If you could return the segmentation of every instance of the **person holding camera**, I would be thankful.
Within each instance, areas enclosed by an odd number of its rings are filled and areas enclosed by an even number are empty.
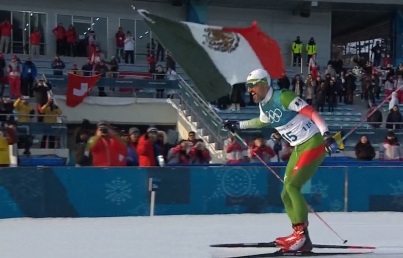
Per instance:
[[[85,154],[88,158],[91,154],[93,166],[98,167],[109,167],[126,166],[127,147],[125,142],[111,129],[109,124],[105,121],[101,121],[97,124],[97,128],[95,136],[93,136],[88,140]]]
[[[139,167],[143,167],[164,166],[165,164],[162,154],[161,155],[157,141],[158,131],[155,127],[151,127],[147,129],[146,134],[142,135],[139,140],[137,147],[137,151],[139,158]]]
[[[275,152],[273,151],[271,147],[267,146],[262,136],[258,136],[254,138],[253,143],[250,149],[249,150],[248,157],[250,158],[250,162],[253,163],[261,161],[259,160],[261,159],[265,161],[265,162],[269,162],[271,158],[275,156]],[[260,159],[256,157],[256,155],[261,158]]]
[[[181,140],[178,145],[170,149],[167,156],[167,160],[168,164],[190,164],[190,151],[193,144],[193,143],[188,140]]]
[[[30,118],[34,116],[35,112],[34,108],[33,108],[29,105],[28,98],[24,96],[18,98],[13,104],[15,110],[17,111],[18,115],[18,122],[25,122],[29,123],[30,122]]]
[[[208,164],[211,160],[210,152],[209,151],[206,147],[203,141],[204,140],[198,139],[195,145],[192,147],[191,148],[189,153],[191,160],[190,159],[191,164]]]
[[[61,109],[54,103],[53,99],[49,99],[47,103],[40,108],[41,115],[42,113],[43,115],[43,122],[46,123],[57,123],[57,119],[62,113]],[[44,135],[42,138],[41,144],[41,148],[55,148],[56,138],[55,136],[51,135]]]

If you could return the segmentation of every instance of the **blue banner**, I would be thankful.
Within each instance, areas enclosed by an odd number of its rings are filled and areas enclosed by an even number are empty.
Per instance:
[[[284,213],[284,206],[281,199],[282,184],[266,167],[248,166],[221,166],[217,167],[114,168],[75,167],[56,167],[40,168],[32,167],[4,168],[0,170],[0,218],[33,217],[37,218],[50,217],[98,217],[121,216],[148,216],[150,211],[150,197],[149,186],[150,178],[158,179],[158,191],[156,192],[155,215],[204,214],[265,213]],[[308,203],[317,211],[337,212],[342,211],[403,211],[403,177],[401,166],[391,167],[360,166],[320,167],[314,177],[303,187],[302,192]],[[282,178],[284,174],[285,166],[273,167]]]
[[[125,78],[100,78],[96,86],[101,87],[107,87],[128,88],[151,89],[178,89],[178,80],[157,80],[147,79]],[[47,75],[46,78],[49,83],[54,87],[67,87],[68,83],[67,75],[63,75],[59,76],[55,75]]]
[[[67,128],[66,124],[58,123],[25,123],[19,122],[17,126],[17,134],[22,135],[30,134],[31,135],[43,135],[62,136],[67,136]]]

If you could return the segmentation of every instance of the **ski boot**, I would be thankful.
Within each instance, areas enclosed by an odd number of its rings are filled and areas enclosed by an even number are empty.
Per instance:
[[[294,224],[293,227],[294,230],[292,234],[288,236],[284,237],[280,237],[276,239],[276,245],[281,247],[281,251],[284,252],[311,252],[313,247],[312,243],[310,239],[309,234],[307,227],[308,227],[308,223],[302,223],[300,224]]]

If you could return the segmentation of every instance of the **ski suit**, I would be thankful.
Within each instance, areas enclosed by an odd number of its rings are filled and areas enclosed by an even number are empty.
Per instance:
[[[240,122],[240,129],[257,128],[268,126],[275,128],[285,140],[289,142],[294,148],[286,168],[284,179],[284,185],[281,196],[288,216],[293,224],[304,223],[308,221],[308,212],[305,200],[300,190],[306,182],[312,178],[320,164],[322,163],[326,155],[325,144],[324,138],[320,132],[328,130],[322,119],[316,119],[316,125],[313,119],[318,116],[308,104],[293,92],[288,90],[275,90],[271,87],[269,92],[264,100],[259,103],[260,113],[259,118]],[[314,114],[312,119],[310,114]]]

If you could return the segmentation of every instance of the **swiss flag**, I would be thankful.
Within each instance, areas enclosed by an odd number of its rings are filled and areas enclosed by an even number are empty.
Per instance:
[[[89,90],[93,88],[96,84],[100,78],[101,75],[89,76],[82,76],[76,75],[72,73],[68,73],[68,87],[66,97],[66,105],[70,107],[75,107],[82,103],[83,101],[88,95]]]

